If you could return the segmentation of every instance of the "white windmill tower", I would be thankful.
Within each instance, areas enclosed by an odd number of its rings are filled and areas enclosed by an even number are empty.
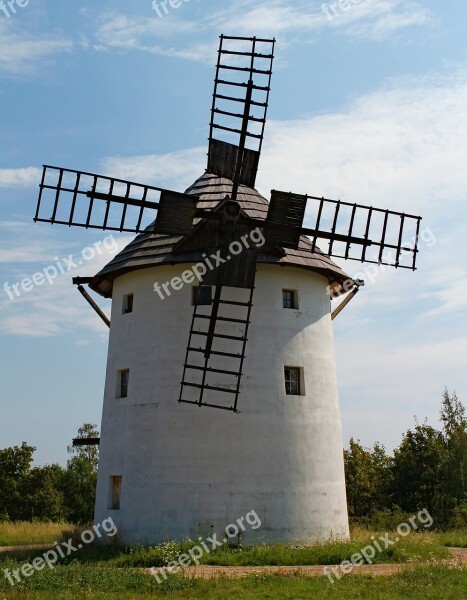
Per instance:
[[[268,106],[275,40],[221,36],[212,110],[207,171],[184,194],[94,174],[45,166],[35,220],[107,230],[137,232],[138,236],[95,277],[75,280],[81,292],[90,299],[82,284],[113,300],[100,446],[100,457],[95,522],[112,516],[125,543],[150,543],[221,530],[253,510],[261,518],[261,527],[244,532],[244,542],[307,542],[348,536],[342,441],[329,297],[358,288],[359,282],[352,281],[329,257],[339,257],[415,269],[420,218],[394,212],[308,196],[273,191],[270,203],[254,189]],[[409,247],[402,244],[408,232],[415,243]],[[302,228],[308,202],[307,219],[314,227]],[[325,253],[315,245],[318,239],[327,245]]]

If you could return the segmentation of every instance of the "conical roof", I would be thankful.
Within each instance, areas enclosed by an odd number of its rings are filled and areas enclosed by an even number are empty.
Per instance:
[[[112,297],[113,281],[123,274],[135,270],[170,264],[185,263],[194,263],[202,261],[202,252],[173,253],[173,249],[183,237],[163,234],[154,234],[153,225],[140,234],[108,263],[90,282],[90,288],[105,297]],[[312,243],[306,236],[302,236],[298,250],[284,249],[285,255],[280,257],[275,253],[259,252],[258,263],[286,265],[307,269],[324,275],[333,286],[333,293],[338,293],[343,282],[350,279],[346,273],[317,248],[311,253]],[[232,181],[207,172],[187,189],[186,193],[199,196],[198,208],[213,209],[232,192]],[[268,211],[268,202],[258,191],[240,184],[237,200],[246,216],[265,221]]]

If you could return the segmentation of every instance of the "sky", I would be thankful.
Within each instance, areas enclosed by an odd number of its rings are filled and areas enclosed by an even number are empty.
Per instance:
[[[345,200],[423,216],[418,271],[374,269],[356,262],[337,261],[350,275],[364,277],[366,286],[333,323],[345,446],[352,437],[369,447],[377,440],[392,452],[416,417],[438,427],[440,401],[445,386],[467,404],[467,37],[467,5],[464,0],[365,0],[323,4],[312,0],[184,0],[153,6],[151,0],[80,2],[21,0],[17,5],[0,4],[0,320],[1,349],[0,449],[26,441],[36,447],[36,464],[66,463],[66,447],[84,422],[100,424],[109,332],[73,287],[71,277],[93,275],[133,238],[33,222],[42,163],[85,170],[182,191],[204,172],[216,54],[219,34],[277,38],[270,107],[256,188],[267,197],[273,188]],[[38,283],[17,288],[19,297],[11,286],[35,275]],[[110,301],[98,299],[108,313]]]

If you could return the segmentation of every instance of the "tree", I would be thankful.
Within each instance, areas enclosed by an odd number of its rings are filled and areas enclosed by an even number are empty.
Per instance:
[[[72,456],[68,461],[63,484],[64,502],[68,517],[73,523],[88,523],[93,519],[97,478],[98,456],[98,447],[94,446],[77,446],[79,447],[68,446],[68,453]],[[89,424],[84,424],[78,431],[78,438],[91,438],[100,437],[95,425]]]
[[[441,523],[445,521],[449,504],[443,485],[443,470],[448,459],[448,450],[442,433],[425,423],[421,424],[417,423],[414,430],[408,430],[404,436],[401,445],[395,451],[394,456],[393,479],[392,489],[394,501],[403,511],[412,513],[424,509],[428,509],[431,515]]]
[[[386,453],[384,447],[376,442],[371,450],[364,448],[352,438],[350,442],[349,450],[344,451],[347,497],[350,516],[356,518],[369,517],[375,512],[384,510],[389,505],[388,491],[392,476],[392,460]]]
[[[36,467],[31,470],[24,479],[22,485],[22,495],[25,506],[27,509],[24,519],[39,519],[43,521],[59,521],[65,516],[63,505],[64,498],[61,490],[65,472],[63,468],[58,465],[48,465],[43,467]]]
[[[466,479],[467,449],[467,420],[465,414],[465,408],[459,400],[455,392],[451,396],[446,388],[443,394],[442,407],[440,413],[441,420],[443,424],[443,430],[444,438],[448,451],[448,459],[444,470],[446,491],[455,499],[456,504],[459,504],[466,499]]]
[[[24,499],[22,487],[26,477],[29,473],[33,459],[33,455],[35,448],[23,442],[21,447],[16,446],[0,450],[0,513],[7,515],[13,520],[23,518],[27,511],[27,504]]]

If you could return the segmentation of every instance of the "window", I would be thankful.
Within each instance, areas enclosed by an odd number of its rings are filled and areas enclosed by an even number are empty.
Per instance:
[[[133,304],[134,294],[128,294],[123,296],[123,301],[122,314],[128,314],[133,312]]]
[[[203,305],[212,305],[212,286],[194,286],[192,294],[192,304]]]
[[[285,389],[287,395],[301,395],[301,369],[293,367],[285,367],[284,371],[285,377]]]
[[[283,308],[288,309],[298,309],[297,294],[296,290],[283,289],[282,293],[283,295]]]
[[[122,398],[126,398],[128,395],[129,373],[129,369],[123,369],[118,371],[118,379],[117,383],[118,387],[118,397]]]
[[[108,508],[111,510],[119,510],[120,508],[121,493],[122,481],[122,476],[111,476],[110,479]]]

